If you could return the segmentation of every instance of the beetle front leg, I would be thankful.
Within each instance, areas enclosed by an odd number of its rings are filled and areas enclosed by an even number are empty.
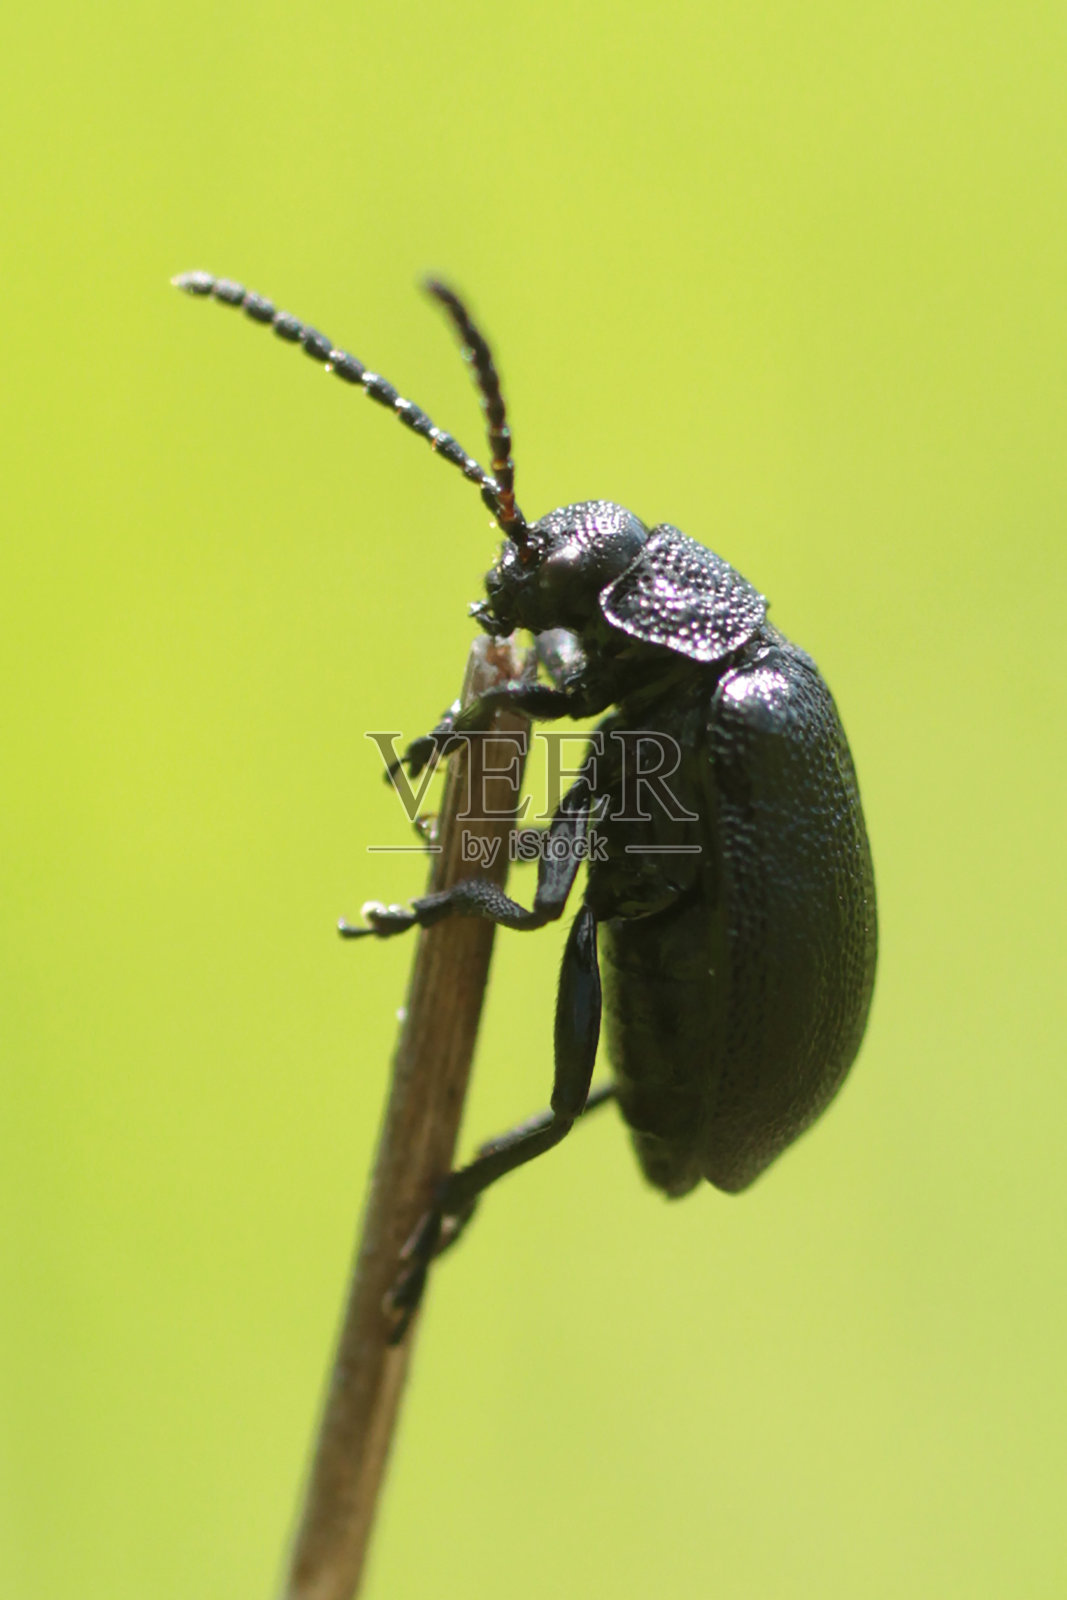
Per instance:
[[[574,696],[568,691],[558,687],[524,680],[514,680],[494,687],[462,708],[458,700],[444,713],[436,726],[428,733],[413,740],[402,755],[387,768],[387,779],[391,779],[402,765],[407,765],[410,778],[415,779],[432,759],[436,764],[460,748],[464,734],[487,731],[495,712],[507,708],[526,714],[534,720],[554,720],[567,715],[585,716],[585,709],[573,710]]]
[[[601,989],[597,955],[596,922],[590,907],[583,905],[570,931],[561,968],[555,1027],[555,1069],[550,1111],[489,1142],[469,1165],[453,1172],[439,1184],[432,1206],[422,1219],[404,1250],[406,1264],[385,1304],[395,1320],[390,1342],[401,1341],[421,1298],[433,1256],[450,1243],[470,1218],[478,1197],[497,1180],[560,1143],[590,1103],[590,1088],[600,1032]],[[599,1091],[594,1103],[604,1103],[613,1090]]]

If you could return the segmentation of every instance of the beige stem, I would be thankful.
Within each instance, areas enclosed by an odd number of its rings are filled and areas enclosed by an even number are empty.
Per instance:
[[[393,1062],[392,1082],[364,1214],[362,1232],[330,1382],[283,1594],[286,1600],[351,1600],[359,1586],[418,1319],[400,1346],[391,1346],[383,1301],[397,1274],[399,1252],[427,1205],[434,1183],[451,1168],[487,981],[495,927],[477,918],[454,918],[419,933],[404,1016]],[[459,854],[462,832],[502,839],[492,868],[478,873],[503,885],[508,870],[507,836],[519,797],[513,741],[494,748],[490,741],[484,760],[486,774],[512,764],[512,776],[485,779],[486,810],[501,815],[492,821],[457,818],[464,801],[466,752],[453,758],[447,777],[430,888],[437,891],[472,873]],[[498,683],[522,676],[525,663],[512,644],[481,638],[472,647],[464,690],[465,702]],[[512,734],[529,728],[523,717],[499,714],[492,727]],[[353,958],[372,959],[373,952],[359,949]]]

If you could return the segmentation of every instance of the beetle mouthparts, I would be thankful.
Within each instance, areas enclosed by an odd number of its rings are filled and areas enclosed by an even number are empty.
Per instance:
[[[493,637],[504,637],[514,630],[499,618],[488,601],[479,601],[469,604],[469,614],[487,634]]]

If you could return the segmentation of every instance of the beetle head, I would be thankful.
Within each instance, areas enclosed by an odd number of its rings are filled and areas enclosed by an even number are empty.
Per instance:
[[[579,632],[598,615],[599,592],[627,568],[647,541],[648,531],[640,520],[622,506],[606,501],[586,501],[555,510],[523,530],[519,538],[505,537],[499,557],[485,579],[488,600],[475,606],[472,613],[486,632],[500,636],[520,627],[535,632],[557,628]]]

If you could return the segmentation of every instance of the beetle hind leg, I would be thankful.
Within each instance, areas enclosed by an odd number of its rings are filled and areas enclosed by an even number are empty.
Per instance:
[[[505,1146],[512,1147],[536,1133],[548,1128],[555,1120],[555,1113],[549,1108],[540,1112],[513,1128],[483,1143],[476,1152],[475,1160],[496,1154]],[[433,1258],[439,1257],[454,1245],[462,1234],[474,1213],[477,1205],[477,1196],[460,1214],[447,1213],[442,1215],[439,1237],[432,1251]],[[616,1099],[617,1091],[614,1081],[590,1091],[579,1115],[583,1118],[599,1107]],[[420,1224],[405,1246],[401,1256],[403,1260],[413,1259],[420,1251]]]
[[[583,905],[570,931],[562,963],[555,1024],[555,1073],[550,1109],[486,1144],[470,1164],[451,1173],[440,1183],[430,1209],[421,1220],[405,1248],[403,1268],[387,1300],[387,1309],[394,1319],[392,1342],[400,1342],[420,1301],[431,1259],[454,1242],[471,1216],[479,1196],[498,1179],[550,1149],[564,1138],[580,1115],[613,1097],[613,1085],[589,1095],[600,1030],[601,990],[596,947],[596,923],[591,909]]]

